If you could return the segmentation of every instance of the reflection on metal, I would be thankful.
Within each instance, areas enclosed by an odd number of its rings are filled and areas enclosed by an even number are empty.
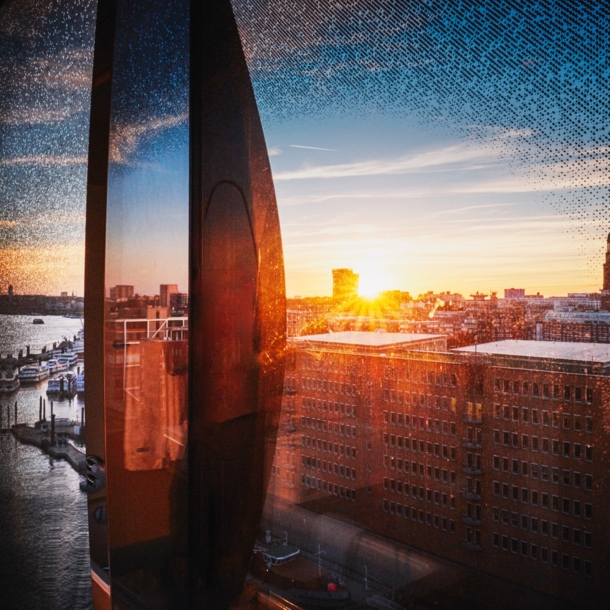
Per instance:
[[[241,590],[259,522],[273,458],[282,392],[285,336],[285,301],[283,263],[277,208],[265,143],[250,80],[229,0],[215,0],[205,3],[191,2],[191,230],[189,310],[190,355],[189,394],[190,584],[196,592],[194,607],[226,608]]]
[[[98,0],[91,100],[87,181],[86,239],[85,260],[85,324],[86,330],[85,361],[90,363],[87,374],[87,448],[90,453],[103,457],[99,458],[101,463],[105,463],[104,384],[103,366],[104,356],[104,294],[106,213],[111,93],[115,27],[116,0]],[[88,492],[88,513],[93,599],[96,610],[110,608],[110,591],[108,541],[108,528],[106,519],[98,520],[96,515],[100,509],[106,510],[106,485]]]
[[[95,607],[108,605],[111,592],[113,607],[227,607],[242,589],[269,479],[281,403],[285,333],[285,304],[283,262],[277,209],[264,138],[229,0],[193,4],[191,131],[191,209],[189,318],[136,318],[105,301],[104,286],[118,276],[120,282],[145,282],[146,273],[134,267],[133,257],[158,255],[156,239],[140,239],[152,225],[148,195],[136,173],[147,164],[147,155],[167,150],[163,130],[185,122],[186,114],[179,111],[182,72],[177,77],[163,54],[184,58],[188,3],[100,2],[94,75],[89,177],[87,253],[88,415],[92,437],[87,439],[96,454],[104,458],[107,484],[89,497],[91,527],[104,534],[91,549]],[[142,125],[153,126],[150,134],[130,145],[130,130],[142,132]],[[173,150],[180,150],[185,132],[177,130]],[[180,241],[168,228],[166,243]],[[163,155],[155,157],[155,167],[163,167]]]

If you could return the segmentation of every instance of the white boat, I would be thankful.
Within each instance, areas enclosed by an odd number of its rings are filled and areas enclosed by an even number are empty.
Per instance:
[[[60,363],[56,358],[52,358],[47,361],[48,370],[50,374],[67,371],[68,367],[65,363]]]
[[[22,367],[19,373],[19,379],[21,383],[36,383],[49,377],[49,370],[46,364],[34,365],[27,365]]]
[[[76,376],[72,373],[68,373],[49,380],[46,393],[51,396],[56,396],[60,398],[67,397],[73,397],[76,393]]]
[[[0,394],[6,394],[14,392],[20,387],[20,383],[18,373],[18,369],[14,360],[5,359],[0,365]]]
[[[78,359],[77,354],[71,351],[66,351],[57,357],[58,362],[65,364],[67,368],[69,368],[77,363]]]
[[[76,388],[77,394],[81,395],[85,393],[85,378],[84,369],[77,375],[76,380]]]
[[[72,343],[72,351],[76,353],[79,358],[84,358],[84,330],[80,329],[74,339]]]

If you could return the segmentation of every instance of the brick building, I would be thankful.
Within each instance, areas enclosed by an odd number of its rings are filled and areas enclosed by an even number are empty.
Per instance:
[[[520,341],[504,341],[447,351],[443,336],[348,332],[303,337],[293,342],[294,352],[287,376],[289,383],[274,470],[274,493],[292,501],[344,516],[368,529],[467,566],[576,601],[592,603],[606,593],[604,577],[609,559],[608,418],[610,391],[610,347],[606,345]]]

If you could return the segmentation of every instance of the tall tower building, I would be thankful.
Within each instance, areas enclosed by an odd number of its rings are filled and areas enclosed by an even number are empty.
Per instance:
[[[160,299],[159,305],[162,307],[170,307],[170,296],[173,294],[178,293],[178,285],[172,284],[161,284],[159,293]]]
[[[341,268],[343,269],[332,269],[333,283],[333,298],[345,298],[357,296],[358,292],[359,274],[355,274],[352,269]]]
[[[610,310],[610,235],[609,233],[607,240],[606,260],[603,266],[603,287],[601,293],[601,310]]]

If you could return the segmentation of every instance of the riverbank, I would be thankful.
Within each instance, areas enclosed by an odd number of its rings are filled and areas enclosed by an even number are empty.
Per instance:
[[[48,432],[42,430],[41,427],[33,427],[26,424],[18,424],[11,427],[11,433],[22,443],[36,446],[53,458],[66,460],[75,470],[81,474],[86,474],[87,470],[86,465],[86,455],[71,444],[61,445],[52,445],[50,441]],[[74,425],[71,424],[66,426],[56,426],[56,434],[63,433],[75,440],[79,440],[81,436],[74,434]]]

